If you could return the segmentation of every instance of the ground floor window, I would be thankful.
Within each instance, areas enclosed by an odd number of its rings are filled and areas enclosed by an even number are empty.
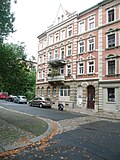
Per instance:
[[[61,86],[60,89],[60,96],[70,96],[70,86]]]
[[[53,95],[55,98],[56,94],[56,87],[53,87]]]
[[[115,102],[115,88],[108,88],[108,101],[111,102]]]

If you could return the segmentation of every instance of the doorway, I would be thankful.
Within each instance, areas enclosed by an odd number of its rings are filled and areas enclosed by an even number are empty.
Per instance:
[[[87,102],[87,108],[90,109],[94,109],[95,101],[95,90],[94,86],[91,85],[87,87],[87,99],[88,97]]]

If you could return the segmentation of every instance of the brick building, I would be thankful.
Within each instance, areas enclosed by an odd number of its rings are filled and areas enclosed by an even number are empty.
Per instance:
[[[97,110],[99,109],[104,110],[110,110],[115,111],[120,109],[120,0],[104,0],[92,7],[78,14],[76,12],[70,13],[62,8],[61,4],[60,6],[56,18],[53,24],[46,29],[46,31],[38,36],[39,43],[38,44],[38,54],[36,86],[36,95],[50,96],[54,103],[54,106],[56,106],[58,102],[62,102],[66,107],[74,107]]]

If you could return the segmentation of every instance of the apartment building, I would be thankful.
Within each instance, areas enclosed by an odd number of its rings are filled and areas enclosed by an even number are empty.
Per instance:
[[[53,24],[46,29],[46,31],[38,36],[38,54],[36,86],[36,94],[50,97],[54,103],[55,108],[59,102],[63,103],[65,107],[76,107],[86,109],[90,109],[98,111],[99,109],[104,110],[110,110],[115,111],[120,109],[120,19],[120,0],[104,0],[92,7],[78,14],[76,12],[70,13],[62,8],[61,4],[60,6],[56,18]]]

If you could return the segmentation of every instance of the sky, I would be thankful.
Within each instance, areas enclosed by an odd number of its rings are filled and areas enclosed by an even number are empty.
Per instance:
[[[15,33],[11,34],[9,38],[8,39],[9,42],[17,43],[18,42],[25,42],[26,48],[26,52],[29,59],[32,55],[35,56],[37,58],[38,45],[38,41],[37,36],[44,32],[47,28],[47,27],[51,25],[55,19],[56,15],[57,15],[58,9],[60,5],[61,4],[64,9],[72,13],[72,12],[77,11],[77,13],[79,13],[95,5],[101,1],[103,0],[70,0],[72,1],[64,0],[17,0],[17,4],[12,4],[12,6],[11,11],[15,13],[15,17],[16,19],[14,23],[14,27],[16,31],[17,30]]]

